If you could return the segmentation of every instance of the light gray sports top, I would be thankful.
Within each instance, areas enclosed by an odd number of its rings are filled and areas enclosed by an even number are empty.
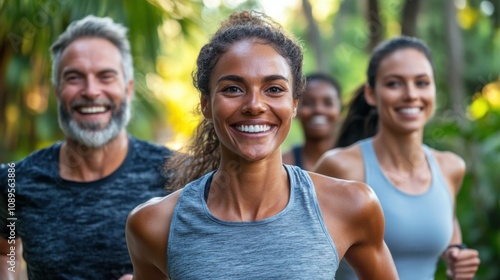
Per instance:
[[[384,239],[393,257],[399,276],[401,280],[425,280],[434,279],[437,263],[441,254],[451,242],[453,227],[453,205],[450,193],[437,162],[431,153],[430,149],[425,145],[423,147],[431,172],[432,179],[430,187],[425,193],[417,195],[411,195],[400,191],[382,172],[373,147],[372,138],[359,141],[363,157],[365,176],[365,182],[373,188],[379,199],[382,206],[385,218],[385,232]],[[356,279],[355,275],[344,260],[342,260],[336,278],[340,280],[349,279]]]
[[[183,189],[173,213],[168,241],[167,256],[167,271],[170,279],[334,279],[338,264],[338,255],[336,247],[327,230],[320,210],[312,180],[306,172],[297,167],[285,165],[290,182],[290,197],[287,206],[279,213],[266,219],[249,222],[237,222],[221,220],[213,216],[207,206],[206,200],[213,172],[206,175],[190,183]]]

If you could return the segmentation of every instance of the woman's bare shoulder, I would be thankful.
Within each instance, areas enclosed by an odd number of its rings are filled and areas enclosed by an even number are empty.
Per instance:
[[[338,247],[339,253],[343,255],[350,246],[370,240],[383,239],[383,228],[384,222],[383,213],[378,198],[373,190],[367,184],[358,181],[338,179],[314,173],[309,173],[314,184],[321,212],[328,229],[331,235]]]
[[[361,150],[358,144],[356,144],[343,148],[336,148],[325,152],[316,164],[313,170],[318,173],[337,178],[351,180],[363,181],[364,177],[362,157]]]
[[[372,188],[366,184],[360,181],[339,179],[326,176],[312,172],[309,173],[309,174],[315,186],[319,200],[331,205],[336,208],[347,209],[348,214],[356,216],[367,213],[374,207],[378,209],[380,206],[378,198]]]
[[[435,149],[431,149],[431,152],[438,162],[441,168],[445,168],[449,171],[456,172],[464,171],[466,167],[465,162],[460,156],[450,151],[440,151]]]
[[[148,216],[155,216],[163,214],[167,214],[168,210],[173,210],[182,191],[182,189],[163,197],[158,197],[152,198],[134,208],[130,213],[129,218],[133,218],[137,216],[144,218]]]
[[[181,189],[165,197],[151,199],[132,210],[127,218],[126,231],[126,239],[129,252],[134,268],[134,278],[143,279],[149,279],[153,278],[162,279],[166,279],[166,272],[168,236],[170,231],[170,226],[175,207],[182,191]]]
[[[134,269],[134,279],[168,279],[166,270],[168,237],[170,229],[170,225],[175,207],[182,191],[181,189],[165,197],[157,198],[153,198],[137,207],[131,211],[127,219],[126,228],[126,238],[129,254],[131,258]]]
[[[458,155],[452,152],[448,151],[442,151],[431,149],[432,154],[438,163],[443,175],[448,182],[452,185],[455,194],[457,194],[461,186],[463,178],[465,174],[466,170],[466,164],[464,160]]]
[[[182,191],[181,189],[165,197],[157,198],[153,198],[137,207],[131,211],[127,219],[126,229],[127,245],[132,253],[142,255],[147,254],[154,259],[163,258],[167,247],[168,234],[170,230],[170,225],[175,207]]]

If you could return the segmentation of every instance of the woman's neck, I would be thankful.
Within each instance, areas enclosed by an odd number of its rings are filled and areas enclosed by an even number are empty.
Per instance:
[[[381,130],[374,137],[373,144],[376,154],[381,165],[388,168],[410,170],[414,170],[423,164],[427,164],[424,152],[422,148],[423,142],[421,132],[417,132],[408,134],[398,134],[398,135]]]
[[[289,199],[290,193],[288,174],[281,161],[281,157],[254,162],[248,162],[241,160],[227,160],[223,158],[219,167],[214,176],[209,192],[207,204],[213,215],[224,220],[239,221],[248,221],[261,220],[267,218],[276,214],[286,207]]]

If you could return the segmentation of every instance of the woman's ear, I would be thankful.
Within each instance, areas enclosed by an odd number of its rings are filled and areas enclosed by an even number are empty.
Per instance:
[[[374,107],[376,107],[376,98],[374,89],[368,84],[365,84],[364,89],[364,95],[366,102],[370,105]]]
[[[293,104],[293,117],[294,119],[297,115],[297,110],[299,102],[299,99],[295,99],[294,97]]]
[[[207,119],[212,119],[211,111],[209,101],[206,97],[201,97],[200,100],[201,109],[202,113],[206,120]]]

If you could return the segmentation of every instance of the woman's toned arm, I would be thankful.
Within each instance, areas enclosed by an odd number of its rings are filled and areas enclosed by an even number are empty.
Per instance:
[[[167,275],[167,255],[166,257],[168,237],[170,229],[170,224],[175,206],[181,191],[178,191],[166,197],[162,198],[155,198],[137,207],[129,214],[126,227],[126,240],[134,271],[134,280],[160,280],[169,279]]]
[[[477,250],[458,246],[463,243],[460,225],[457,218],[455,209],[454,212],[453,233],[450,247],[443,253],[443,257],[447,264],[447,275],[452,279],[473,279],[476,272],[479,266],[480,262],[479,254]],[[462,184],[466,169],[466,165],[462,158],[455,154],[450,152],[441,152],[433,150],[433,154],[437,160],[447,183],[456,209],[456,200]]]
[[[332,237],[341,253],[360,279],[398,279],[397,272],[391,255],[383,239],[384,235],[384,221],[383,212],[377,197],[371,188],[364,183],[364,168],[361,151],[359,145],[353,145],[348,147],[330,150],[321,157],[315,167],[315,172],[328,176],[345,180],[337,180],[329,178],[334,182],[322,182],[317,186],[322,186],[318,192],[318,198],[324,215],[327,226],[333,230],[341,229],[338,233],[331,231]]]
[[[384,235],[384,219],[382,209],[376,195],[369,186],[361,182],[340,180],[316,174],[310,173],[315,186],[322,214],[330,234],[336,245],[340,258],[345,257],[347,261],[360,279],[398,279],[397,272],[391,255],[383,239]]]
[[[348,180],[364,182],[364,169],[361,151],[359,145],[354,145],[344,148],[338,148],[325,152],[315,165],[312,171],[331,177]]]

